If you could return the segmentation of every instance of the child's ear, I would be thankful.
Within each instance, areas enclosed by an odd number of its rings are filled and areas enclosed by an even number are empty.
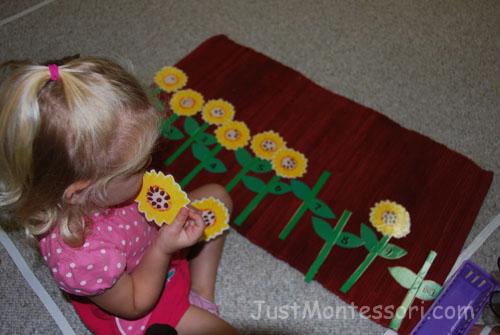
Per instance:
[[[64,193],[64,199],[69,203],[73,205],[77,205],[83,203],[85,199],[83,197],[83,191],[89,186],[90,182],[88,181],[78,181],[71,184],[71,185],[67,187]]]

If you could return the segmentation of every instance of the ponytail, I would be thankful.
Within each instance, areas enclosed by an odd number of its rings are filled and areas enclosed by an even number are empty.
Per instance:
[[[151,152],[159,134],[160,116],[150,103],[147,95],[139,82],[114,62],[100,58],[73,58],[64,63],[53,63],[49,66],[36,65],[20,62],[7,63],[13,70],[0,89],[0,157],[0,212],[18,221],[25,227],[28,237],[32,237],[47,233],[57,224],[65,243],[72,246],[81,245],[89,229],[89,222],[85,219],[95,200],[106,196],[105,187],[113,177],[137,169]],[[84,192],[86,201],[80,205],[66,203],[64,194],[68,186],[77,181],[87,181],[91,184]]]
[[[41,120],[38,102],[38,93],[51,77],[47,67],[31,65],[15,70],[9,79],[3,83],[0,93],[0,136],[1,140],[0,149],[0,156],[4,158],[0,161],[0,209],[12,211],[19,200],[24,191],[30,187],[33,177],[32,171],[33,143],[39,131]]]

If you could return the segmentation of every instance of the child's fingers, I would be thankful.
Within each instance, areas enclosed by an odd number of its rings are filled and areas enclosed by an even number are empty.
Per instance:
[[[188,210],[188,215],[186,227],[196,226],[197,224],[196,220],[194,219],[199,217],[202,221],[201,216],[202,212],[199,210],[189,205],[187,208]]]
[[[189,215],[189,210],[186,208],[181,208],[176,216],[172,222],[169,226],[172,230],[178,231],[182,230],[185,225]]]
[[[196,225],[204,225],[204,224],[203,220],[201,216],[201,212],[197,210],[198,211],[194,211],[190,209],[188,215],[189,219],[191,219],[194,223]]]
[[[196,213],[200,215],[202,215],[202,211],[194,207],[190,204],[187,206],[189,210]]]
[[[187,220],[190,221],[189,232],[197,241],[201,236],[205,228],[205,224],[200,214],[197,213],[193,211],[190,211],[188,215],[189,219]]]

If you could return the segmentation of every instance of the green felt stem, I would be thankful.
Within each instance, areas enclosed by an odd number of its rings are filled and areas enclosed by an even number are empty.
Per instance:
[[[340,290],[345,294],[356,282],[363,273],[384,248],[390,239],[391,237],[388,235],[384,235],[374,248],[372,249],[363,262],[350,277],[343,285]]]
[[[278,175],[274,175],[272,179],[267,183],[266,187],[261,190],[252,200],[234,221],[234,224],[240,226],[250,214],[257,206],[262,200],[273,188],[281,179]]]
[[[319,192],[330,176],[332,174],[328,171],[324,171],[311,191],[301,205],[298,210],[289,222],[284,228],[278,237],[282,240],[286,239],[287,237],[301,218],[305,213],[309,207],[311,203],[316,197]]]
[[[330,238],[326,242],[315,260],[306,275],[305,280],[306,282],[310,282],[316,274],[323,263],[329,254],[331,250],[336,243],[341,233],[352,213],[347,210],[345,210],[335,227]]]
[[[228,183],[226,187],[225,187],[227,192],[231,192],[232,189],[241,181],[242,177],[246,175],[246,173],[252,169],[252,167],[258,163],[260,159],[256,157],[253,157],[253,158],[247,165],[243,167],[235,177]]]
[[[437,254],[435,251],[431,250],[427,258],[419,272],[415,280],[410,288],[407,293],[402,303],[398,308],[392,321],[389,327],[397,331],[406,315],[407,311],[415,299],[416,295],[420,288]]]
[[[181,187],[181,188],[185,188],[186,185],[204,168],[206,164],[216,156],[218,152],[222,151],[222,146],[218,143],[210,152],[193,170],[179,183]]]
[[[167,166],[169,165],[176,159],[189,147],[199,134],[203,133],[209,126],[209,124],[205,122],[205,123],[200,126],[197,130],[193,132],[193,133],[174,153],[163,163]],[[173,114],[176,115],[178,114]]]

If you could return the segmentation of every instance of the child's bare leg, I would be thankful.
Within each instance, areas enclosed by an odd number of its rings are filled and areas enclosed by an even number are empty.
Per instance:
[[[214,302],[214,295],[217,270],[221,256],[225,239],[225,234],[224,234],[208,242],[200,242],[192,248],[189,255],[190,259],[189,263],[191,276],[191,289],[203,297]],[[229,195],[222,186],[215,184],[210,184],[199,188],[189,193],[189,198],[193,200],[211,196],[222,201],[228,209],[230,214],[232,211],[232,201]]]
[[[197,335],[201,334],[212,335],[229,335],[236,334],[239,332],[228,323],[217,316],[201,308],[191,305],[181,319],[176,328],[179,335]]]
[[[224,234],[208,242],[200,242],[191,250],[189,263],[191,279],[191,289],[203,297],[213,302],[214,302],[214,298],[215,284],[217,275],[217,271],[222,252],[225,239],[225,234]]]

